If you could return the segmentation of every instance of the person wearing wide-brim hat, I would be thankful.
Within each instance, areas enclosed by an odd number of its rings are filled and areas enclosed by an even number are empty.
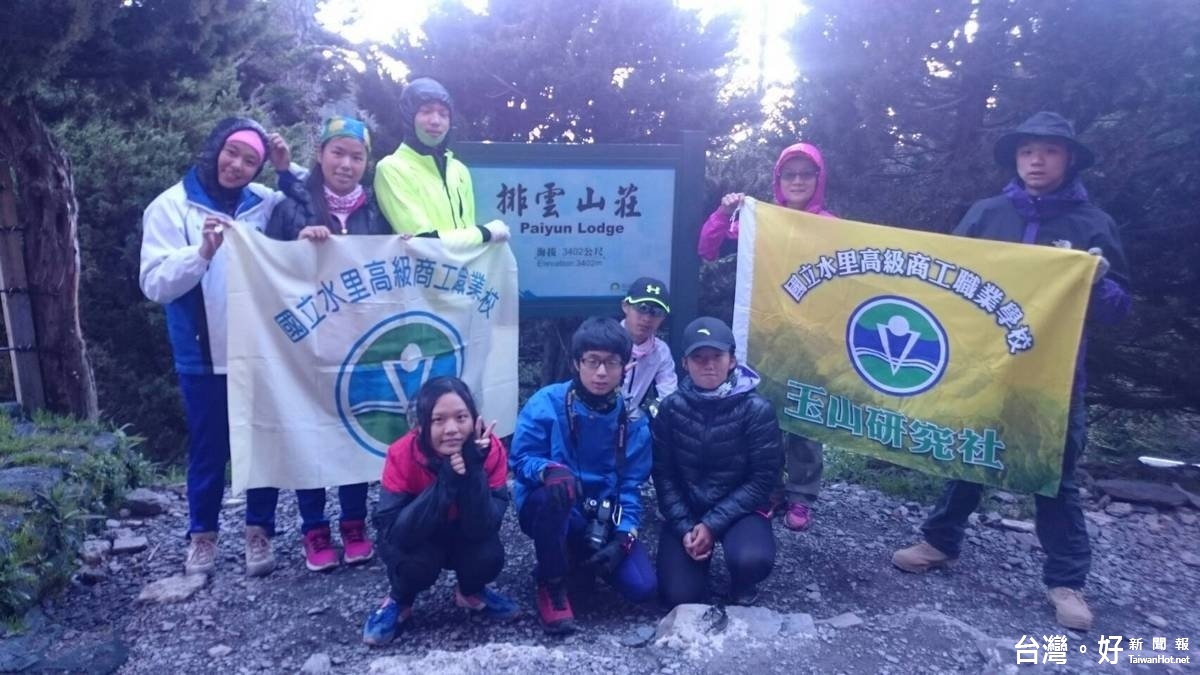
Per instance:
[[[1000,195],[976,202],[952,232],[956,235],[1084,250],[1100,258],[1088,308],[1088,323],[1116,323],[1127,315],[1130,305],[1128,266],[1113,219],[1090,200],[1079,175],[1096,161],[1093,152],[1078,140],[1071,122],[1054,112],[1038,112],[996,142],[993,154],[997,162],[1016,173]],[[1081,341],[1073,384],[1059,493],[1053,497],[1036,496],[1036,532],[1046,557],[1042,576],[1059,623],[1075,630],[1089,630],[1093,619],[1082,593],[1090,565],[1088,534],[1080,505],[1075,468],[1086,444],[1086,410],[1084,406],[1086,333]],[[924,541],[895,553],[892,562],[903,571],[918,573],[953,563],[958,557],[968,516],[979,505],[983,489],[981,484],[952,480],[922,528]]]

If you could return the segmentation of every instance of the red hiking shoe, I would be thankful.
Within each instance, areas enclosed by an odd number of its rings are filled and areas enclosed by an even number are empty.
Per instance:
[[[567,592],[565,581],[561,579],[538,582],[537,590],[537,607],[540,621],[545,631],[551,634],[563,634],[575,631],[574,615]]]

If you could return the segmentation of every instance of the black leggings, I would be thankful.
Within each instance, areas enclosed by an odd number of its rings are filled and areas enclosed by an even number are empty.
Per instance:
[[[433,586],[444,568],[455,572],[459,588],[464,595],[471,595],[479,592],[498,576],[504,565],[504,549],[497,530],[481,541],[469,541],[462,537],[454,526],[449,525],[419,548],[402,550],[399,559],[385,559],[391,590],[391,597],[403,606],[410,606],[417,594]]]
[[[770,521],[756,512],[736,520],[720,540],[731,579],[732,591],[736,593],[745,590],[766,578],[772,570],[776,554],[776,545]],[[708,575],[711,559],[700,561],[693,560],[683,547],[682,538],[664,534],[658,543],[657,571],[661,599],[668,608],[687,603],[705,603],[709,598]]]

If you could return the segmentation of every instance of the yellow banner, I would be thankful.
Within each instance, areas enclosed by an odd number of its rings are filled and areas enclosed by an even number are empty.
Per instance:
[[[760,391],[775,403],[783,430],[928,473],[1049,496],[1058,490],[1073,372],[1097,258],[1083,252],[921,232],[824,217],[747,200],[741,209],[734,327],[740,358],[759,371],[763,379]]]

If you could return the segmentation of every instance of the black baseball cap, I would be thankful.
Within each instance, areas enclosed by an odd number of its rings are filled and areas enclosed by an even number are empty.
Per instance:
[[[658,304],[669,313],[670,309],[669,302],[669,291],[666,284],[660,280],[648,277],[641,277],[634,281],[630,286],[629,294],[623,300],[634,305],[645,302],[652,302]]]
[[[683,355],[687,356],[697,349],[703,347],[712,347],[722,351],[733,351],[735,346],[734,336],[730,328],[722,321],[713,317],[700,317],[689,323],[684,332],[683,339]]]

